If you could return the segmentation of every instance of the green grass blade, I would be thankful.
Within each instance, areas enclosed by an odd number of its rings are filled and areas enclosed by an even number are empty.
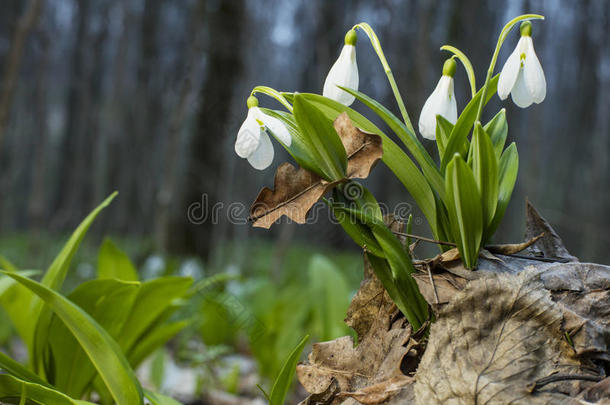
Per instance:
[[[129,365],[120,348],[110,336],[97,322],[81,309],[63,296],[42,284],[14,273],[5,272],[3,273],[13,278],[34,292],[64,323],[76,338],[91,360],[118,405],[137,405],[142,404],[142,391],[133,371]]]
[[[284,405],[285,399],[294,377],[297,363],[306,344],[309,338],[307,334],[292,351],[284,363],[278,375],[275,380],[269,396],[271,405]]]

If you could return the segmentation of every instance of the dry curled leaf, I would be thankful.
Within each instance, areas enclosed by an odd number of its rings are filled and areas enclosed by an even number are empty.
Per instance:
[[[383,153],[381,136],[364,132],[353,126],[347,114],[343,112],[334,122],[334,126],[342,142],[347,154],[347,165],[346,178],[335,182],[327,182],[315,174],[303,168],[297,168],[288,163],[281,164],[276,171],[273,190],[266,187],[262,189],[250,209],[249,219],[255,227],[268,228],[283,215],[300,224],[305,223],[307,214],[314,204],[329,190],[339,183],[348,179],[367,178],[375,164],[381,159]]]
[[[544,236],[529,249],[537,255],[542,255],[546,257],[564,259],[570,261],[578,261],[578,258],[570,254],[564,245],[560,237],[546,220],[539,213],[529,200],[526,200],[526,223],[525,240],[533,238],[537,235],[544,233]]]
[[[541,404],[574,403],[565,391],[570,391],[572,382],[561,384],[550,384],[544,392],[529,393],[528,384],[557,372],[583,374],[579,362],[564,338],[561,328],[562,313],[552,301],[549,292],[534,278],[537,273],[525,272],[519,275],[488,275],[471,283],[451,301],[431,328],[428,346],[416,374],[415,393],[418,404]]]
[[[570,337],[576,354],[589,358],[610,362],[610,267],[596,264],[582,263],[568,263],[555,265],[540,274],[540,278],[546,289],[550,290],[554,301],[557,302],[564,316],[563,327]]]
[[[418,342],[411,338],[411,330],[403,318],[396,319],[399,313],[373,272],[369,265],[365,263],[365,279],[349,307],[346,323],[357,331],[359,344],[355,347],[352,337],[344,337],[328,342],[314,344],[307,363],[297,366],[297,377],[305,389],[312,395],[301,404],[313,404],[312,398],[326,397],[325,402],[315,402],[319,404],[363,404],[372,405],[385,403],[396,398],[408,398],[413,380],[402,372],[409,369],[413,371],[417,361],[419,350]],[[338,384],[338,390],[333,389],[334,383]]]

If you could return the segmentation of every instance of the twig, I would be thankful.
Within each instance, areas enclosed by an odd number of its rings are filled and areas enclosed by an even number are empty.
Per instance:
[[[589,375],[569,374],[556,374],[535,381],[527,386],[527,387],[531,393],[539,389],[548,384],[561,381],[576,380],[581,380],[598,382],[602,380],[602,377],[598,376]]]
[[[431,272],[431,267],[428,263],[426,266],[428,271],[429,278],[432,285],[436,303],[438,305],[440,301],[438,295],[435,284],[434,279]]]
[[[422,241],[441,245],[445,245],[454,247],[458,246],[455,243],[443,241],[439,241],[434,239],[420,236],[408,233],[401,232],[395,231],[391,231],[396,235],[408,237]]]
[[[513,257],[523,259],[539,261],[543,262],[556,263],[565,263],[569,262],[569,259],[562,258],[542,257],[532,256],[517,254],[501,254],[499,255]]]

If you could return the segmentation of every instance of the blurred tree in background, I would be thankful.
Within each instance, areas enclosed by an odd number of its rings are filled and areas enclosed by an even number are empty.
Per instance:
[[[290,243],[295,225],[283,224],[267,234],[227,220],[227,206],[234,201],[249,205],[261,186],[272,184],[273,171],[255,172],[233,153],[234,138],[246,112],[245,100],[254,84],[263,84],[287,91],[321,92],[324,77],[339,52],[345,32],[356,22],[367,21],[377,30],[414,122],[428,93],[433,89],[446,56],[437,49],[447,42],[468,53],[482,82],[499,29],[510,17],[529,11],[547,16],[534,30],[538,55],[547,75],[548,93],[545,102],[523,111],[506,102],[510,122],[509,137],[520,144],[521,170],[513,200],[500,232],[504,241],[518,241],[522,233],[524,196],[528,197],[556,227],[573,253],[587,261],[609,262],[610,136],[610,8],[606,0],[505,1],[485,0],[448,1],[436,0],[332,1],[306,0],[5,0],[0,15],[0,227],[1,235],[24,232],[64,232],[73,228],[82,215],[116,188],[121,194],[97,231],[150,238],[153,249],[164,252],[198,254],[214,261],[227,241],[245,241],[250,237],[280,237],[280,244]],[[375,55],[363,35],[358,46],[361,90],[387,105],[393,105],[391,93]],[[369,181],[376,196],[392,205],[409,199],[384,168],[379,168]],[[305,228],[298,236],[313,243],[352,246],[324,216],[313,226]],[[464,73],[458,70],[455,81],[459,108],[463,108],[469,93]],[[208,207],[208,219],[196,224],[188,219],[189,208],[203,219],[205,212],[197,203]],[[429,231],[415,211],[415,231],[424,235]],[[225,203],[213,225],[210,208],[214,203]],[[513,45],[507,45],[500,59],[502,64]],[[516,33],[507,42],[517,43]]]

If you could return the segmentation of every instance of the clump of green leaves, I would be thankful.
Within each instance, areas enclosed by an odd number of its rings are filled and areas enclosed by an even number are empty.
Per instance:
[[[96,217],[116,197],[114,192],[79,225],[39,282],[31,278],[32,272],[19,270],[4,258],[2,274],[0,278],[0,302],[28,349],[29,364],[25,366],[5,355],[0,355],[0,367],[6,374],[0,375],[0,400],[9,403],[29,403],[61,405],[90,404],[80,398],[89,398],[94,391],[102,404],[135,405],[144,403],[144,396],[154,405],[173,405],[178,403],[165,396],[143,390],[133,371],[145,358],[186,326],[186,321],[167,321],[179,306],[178,301],[189,294],[192,280],[185,277],[164,277],[146,281],[139,281],[137,272],[128,257],[108,240],[104,242],[99,254],[97,278],[83,283],[66,296],[60,293],[74,255],[86,233]]]

